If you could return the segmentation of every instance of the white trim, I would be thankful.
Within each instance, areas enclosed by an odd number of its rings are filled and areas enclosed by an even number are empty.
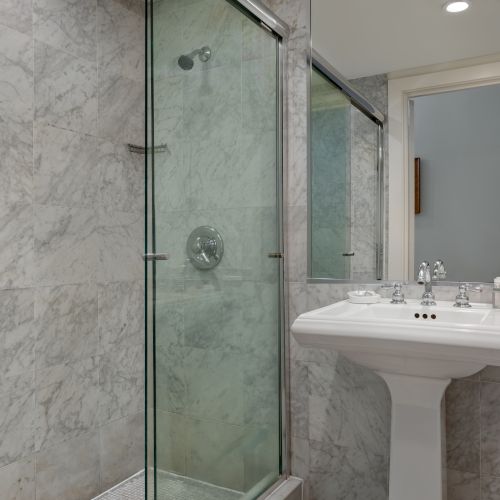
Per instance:
[[[389,157],[388,244],[388,280],[413,280],[413,245],[409,243],[413,241],[413,218],[410,212],[412,204],[409,170],[411,157],[409,104],[412,97],[427,95],[500,83],[500,62],[473,66],[388,80],[388,109]]]

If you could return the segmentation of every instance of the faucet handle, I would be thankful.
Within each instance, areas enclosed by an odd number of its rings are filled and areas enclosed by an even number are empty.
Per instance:
[[[404,294],[402,292],[403,284],[400,282],[395,282],[393,286],[394,286],[394,291],[392,295],[391,304],[404,304],[406,303]]]
[[[432,279],[435,280],[441,280],[446,278],[447,274],[447,273],[444,262],[440,259],[439,259],[434,263],[433,268],[433,274]]]
[[[469,295],[468,297],[467,292],[469,289],[470,285],[462,282],[463,283],[459,283],[459,288],[458,286],[459,291],[458,296],[457,294],[454,306],[454,307],[461,308],[470,308],[471,306],[469,300]]]

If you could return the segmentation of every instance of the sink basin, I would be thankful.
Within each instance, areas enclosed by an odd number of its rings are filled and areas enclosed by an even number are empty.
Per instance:
[[[392,304],[388,300],[375,304],[355,304],[345,301],[300,315],[292,326],[292,333],[300,344],[306,347],[334,349],[353,361],[376,371],[387,382],[392,398],[391,446],[389,500],[442,500],[445,489],[442,436],[442,401],[445,389],[452,379],[472,375],[488,365],[500,365],[500,311],[484,304],[473,304],[470,309],[454,308],[452,302],[438,302],[436,306],[422,306],[418,300],[409,300],[407,304]]]
[[[389,300],[375,304],[354,304],[344,301],[301,315],[292,326],[292,331],[298,342],[307,347],[322,347],[335,349],[354,361],[375,370],[390,373],[439,378],[458,378],[472,375],[487,365],[500,364],[500,311],[485,304],[475,304],[469,309],[454,308],[452,302],[438,302],[437,306],[423,307],[417,299],[402,305],[389,304]]]

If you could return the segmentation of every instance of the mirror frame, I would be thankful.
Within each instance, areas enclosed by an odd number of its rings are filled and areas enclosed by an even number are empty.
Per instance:
[[[374,283],[381,283],[387,275],[386,242],[386,236],[385,232],[386,221],[385,170],[384,126],[387,122],[385,115],[375,107],[326,60],[316,50],[312,49],[309,63],[310,73],[307,96],[308,106],[307,126],[308,134],[308,155],[307,168],[308,182],[307,253],[307,283],[368,283],[373,281],[363,281],[347,279],[325,278],[312,278],[311,250],[312,238],[311,230],[312,200],[312,157],[311,144],[312,133],[311,103],[312,93],[311,83],[313,70],[317,71],[334,85],[350,100],[351,104],[364,114],[377,125],[377,196],[379,217],[377,217],[376,238],[376,276],[373,280]]]
[[[413,283],[414,263],[412,248],[414,247],[414,224],[413,215],[410,209],[414,200],[413,181],[410,171],[413,144],[412,139],[411,99],[416,97],[497,84],[500,84],[500,61],[472,66],[440,70],[436,67],[433,72],[389,78],[388,83],[388,144],[389,162],[388,169],[389,179],[388,194],[389,200],[387,250],[387,279]],[[458,285],[458,281],[436,281],[440,285]],[[399,211],[397,207],[404,207]],[[446,261],[445,256],[441,256]]]

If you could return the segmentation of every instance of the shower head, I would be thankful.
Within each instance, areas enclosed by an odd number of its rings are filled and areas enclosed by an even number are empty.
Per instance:
[[[179,67],[184,70],[191,70],[194,65],[194,57],[198,56],[199,60],[202,62],[206,62],[210,59],[212,54],[211,49],[207,46],[205,46],[200,49],[195,50],[189,54],[185,55],[181,55],[178,60]]]

